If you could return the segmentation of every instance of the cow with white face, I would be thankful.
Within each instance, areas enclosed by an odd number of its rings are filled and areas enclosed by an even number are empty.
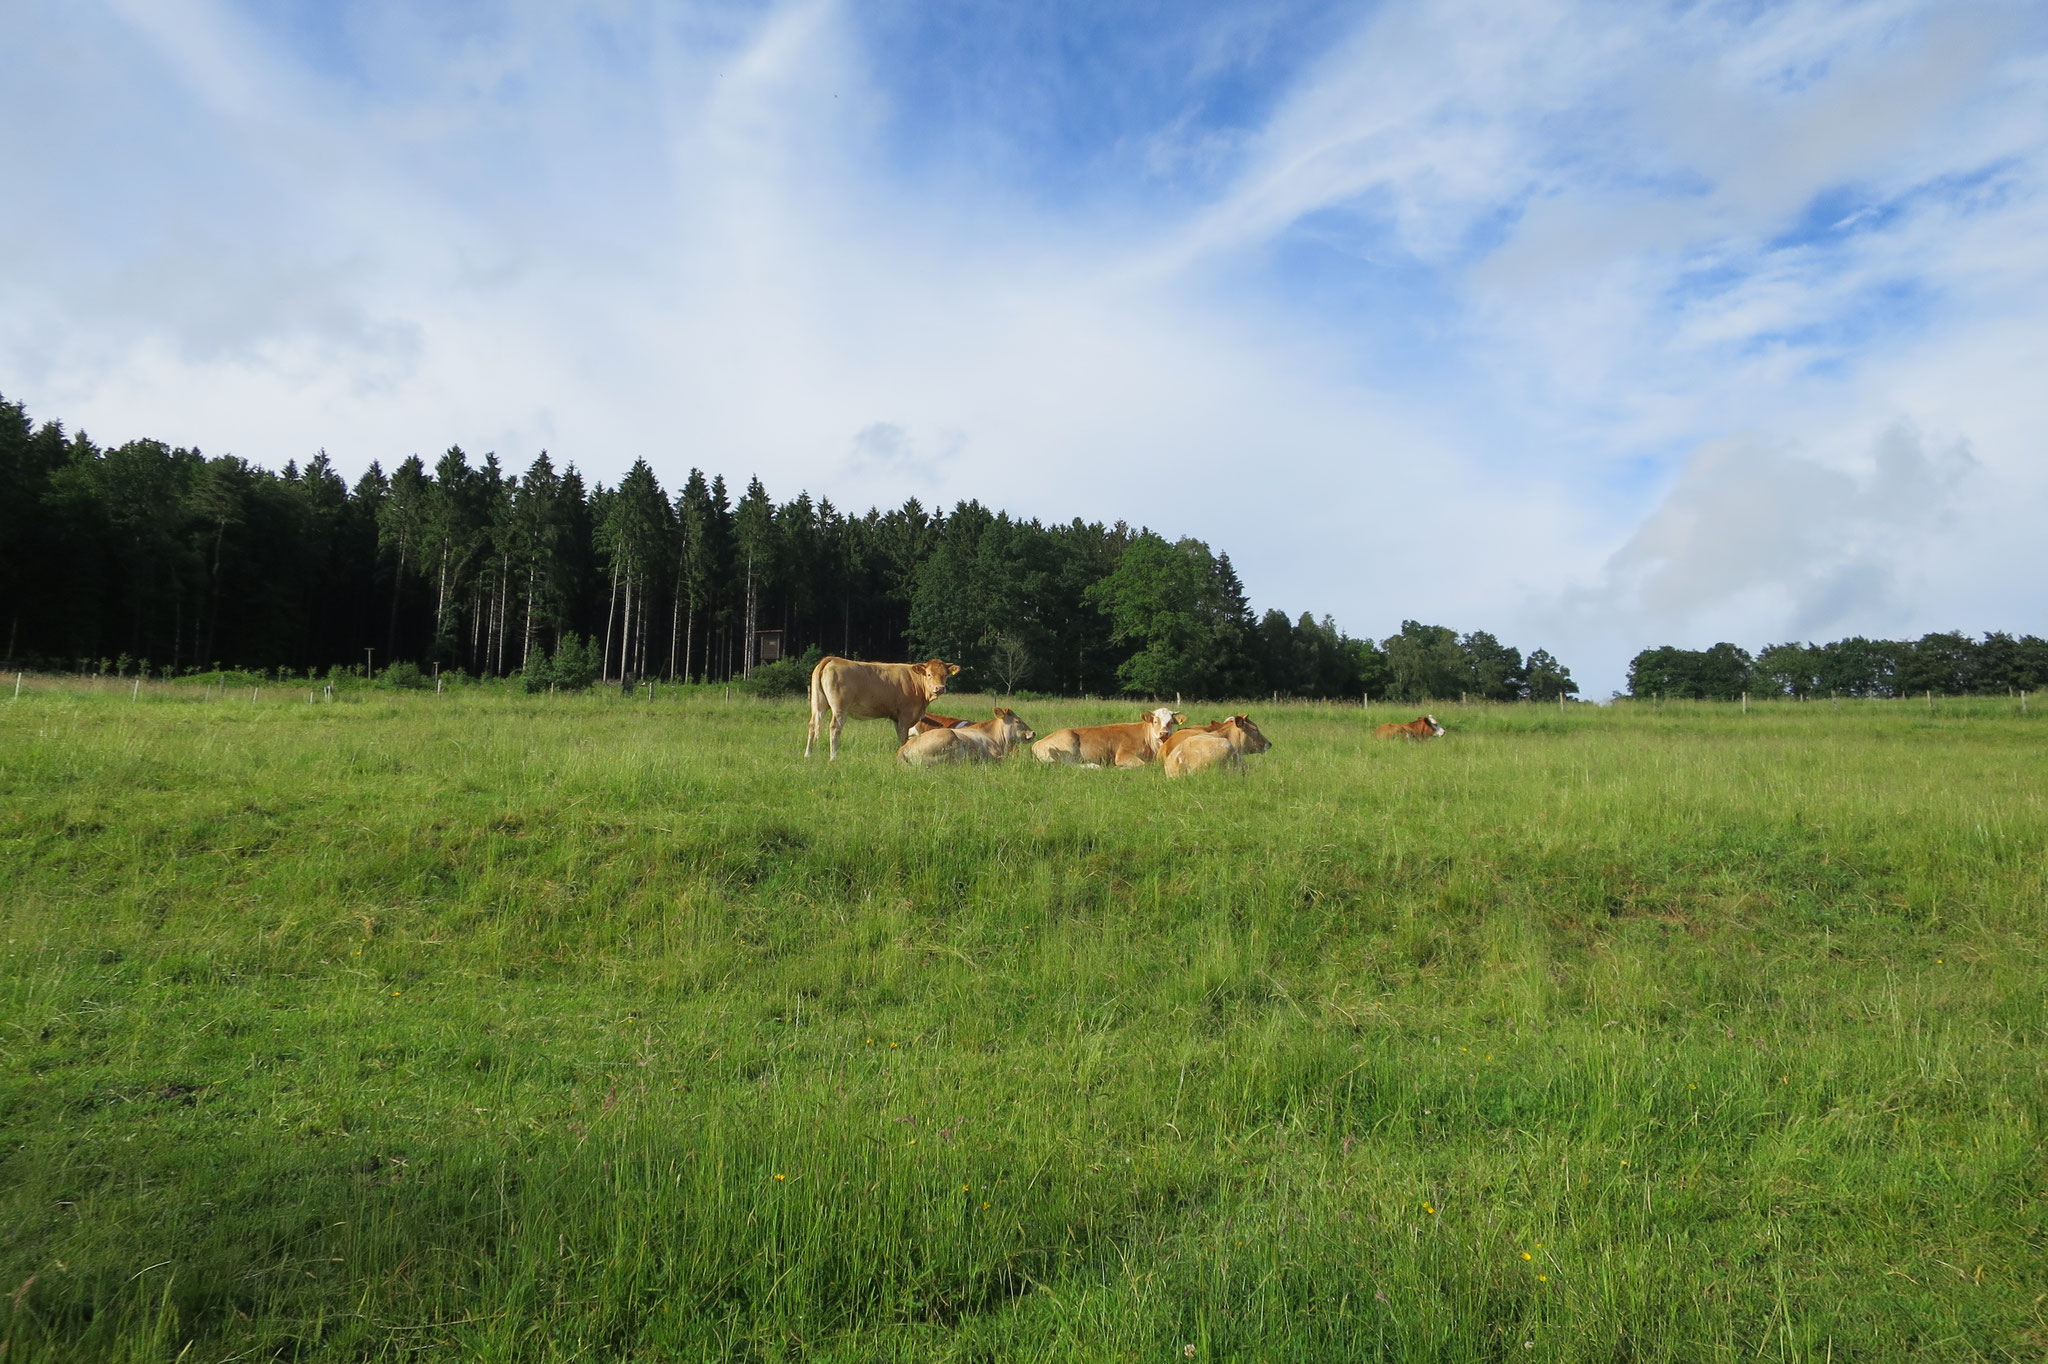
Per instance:
[[[1383,739],[1403,739],[1422,741],[1442,737],[1447,731],[1432,715],[1423,715],[1412,721],[1404,723],[1387,723],[1379,726],[1374,730],[1375,737]]]
[[[949,680],[960,671],[959,666],[935,658],[923,663],[866,663],[829,655],[819,661],[812,674],[809,691],[811,711],[805,753],[809,758],[827,710],[831,711],[828,760],[836,760],[843,723],[847,717],[888,719],[895,722],[899,749],[935,698],[945,692]]]

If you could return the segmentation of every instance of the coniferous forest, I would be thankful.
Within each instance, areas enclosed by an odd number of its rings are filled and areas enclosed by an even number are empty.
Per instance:
[[[822,651],[867,658],[941,657],[962,663],[966,685],[991,691],[1227,697],[1555,699],[1578,691],[1566,668],[1543,649],[1524,655],[1490,635],[1410,622],[1384,642],[1347,637],[1329,618],[1252,613],[1231,559],[1197,540],[1078,520],[1048,526],[967,501],[945,512],[918,503],[855,514],[803,493],[778,503],[757,478],[738,488],[693,468],[679,489],[665,490],[644,460],[607,488],[540,453],[521,469],[451,448],[430,465],[416,455],[348,482],[322,453],[280,471],[147,438],[105,448],[0,398],[0,573],[7,661],[31,667],[163,677],[227,668],[300,675],[395,668],[477,677],[542,676],[560,659],[562,680],[727,680],[752,674],[769,643],[789,661]]]

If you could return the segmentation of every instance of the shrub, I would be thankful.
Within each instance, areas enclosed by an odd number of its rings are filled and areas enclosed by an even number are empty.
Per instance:
[[[526,690],[530,693],[546,691],[551,686],[561,690],[575,691],[588,689],[598,677],[599,665],[595,645],[571,631],[561,636],[552,655],[538,659],[522,674]]]
[[[755,668],[750,676],[736,683],[744,692],[761,697],[803,696],[807,691],[811,673],[823,656],[821,648],[814,644],[798,659],[786,658]]]
[[[387,686],[402,689],[421,689],[431,685],[431,679],[412,661],[401,661],[387,666],[378,677]]]

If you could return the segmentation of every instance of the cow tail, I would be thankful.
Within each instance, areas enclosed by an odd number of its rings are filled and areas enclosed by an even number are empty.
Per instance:
[[[822,659],[814,668],[809,681],[810,720],[806,753],[818,738],[820,714],[823,706],[822,683],[822,676],[825,664]]]

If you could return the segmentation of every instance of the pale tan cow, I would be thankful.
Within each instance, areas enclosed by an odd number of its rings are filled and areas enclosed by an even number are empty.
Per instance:
[[[831,711],[828,759],[836,759],[841,731],[845,718],[885,718],[895,722],[899,747],[934,699],[945,692],[947,681],[959,672],[959,666],[935,658],[920,664],[859,662],[829,655],[817,664],[811,676],[809,693],[811,710],[805,756],[811,756],[826,709]]]
[[[1170,736],[1179,742],[1162,751],[1162,764],[1167,778],[1178,778],[1219,765],[1241,769],[1243,755],[1269,751],[1272,745],[1246,716],[1240,714],[1215,723],[1204,729]]]
[[[928,730],[912,737],[899,748],[898,758],[907,765],[924,766],[950,763],[996,761],[1004,758],[1013,747],[1029,742],[1036,737],[1034,731],[1008,707],[997,707],[991,720]]]
[[[1040,762],[1061,762],[1080,766],[1129,768],[1142,767],[1153,760],[1163,739],[1179,724],[1185,724],[1185,716],[1163,706],[1141,714],[1139,722],[1078,728],[1061,729],[1032,745],[1032,753]]]
[[[1387,723],[1379,726],[1374,730],[1375,737],[1383,739],[1406,739],[1420,741],[1441,737],[1446,731],[1433,715],[1425,715],[1406,723]]]
[[[1213,721],[1202,727],[1177,729],[1162,742],[1157,759],[1163,763],[1179,745],[1198,735],[1221,733],[1234,727],[1245,732],[1245,740],[1237,745],[1241,752],[1252,753],[1263,752],[1270,748],[1270,743],[1250,720],[1247,714],[1240,714]]]

